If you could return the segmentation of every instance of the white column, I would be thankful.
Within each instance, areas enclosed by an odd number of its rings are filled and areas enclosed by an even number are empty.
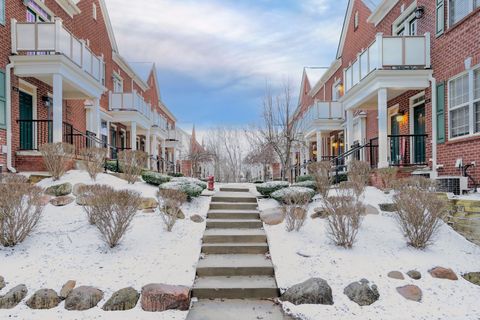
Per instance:
[[[162,163],[162,171],[165,172],[166,168],[166,147],[165,149],[166,140],[164,139],[162,139],[162,143],[161,148],[163,162]]]
[[[176,164],[176,152],[175,148],[173,148],[173,152],[172,155],[173,159],[172,159],[174,166],[174,172],[175,174],[177,170],[175,169],[177,169]]]
[[[347,110],[347,128],[345,146],[345,150],[349,150],[352,144],[353,144],[354,136],[354,132],[353,125],[354,124],[353,117],[353,110]]]
[[[388,159],[388,121],[387,98],[387,88],[383,88],[378,90],[378,158],[378,168],[384,168],[389,166]]]
[[[148,156],[152,155],[151,148],[150,129],[149,129],[147,130],[146,131],[146,140],[145,142],[146,144],[145,151],[150,155]],[[151,161],[149,158],[147,165],[148,169],[152,168],[151,167]]]
[[[53,126],[52,133],[53,143],[62,142],[63,140],[63,80],[61,74],[53,74]]]
[[[317,131],[316,133],[317,151],[317,162],[322,161],[323,153],[323,144],[322,133],[321,131]]]
[[[100,140],[101,137],[101,125],[100,106],[100,100],[98,99],[94,99],[93,102],[94,103],[92,113],[93,111],[93,131]]]
[[[130,139],[130,144],[131,150],[136,150],[136,141],[137,133],[136,122],[134,121],[131,122]]]

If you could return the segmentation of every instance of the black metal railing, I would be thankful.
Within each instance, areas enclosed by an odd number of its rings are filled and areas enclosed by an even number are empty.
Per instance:
[[[39,147],[44,144],[51,143],[52,141],[52,128],[53,128],[51,120],[43,120],[21,119],[17,121],[19,128],[19,150],[25,151],[26,150],[39,150]]]
[[[389,155],[389,162],[391,166],[427,165],[426,153],[426,149],[428,134],[413,134],[411,135],[388,135]]]

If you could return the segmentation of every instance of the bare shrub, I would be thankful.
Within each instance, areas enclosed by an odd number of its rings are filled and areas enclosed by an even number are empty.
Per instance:
[[[332,183],[330,175],[332,167],[332,164],[328,161],[321,161],[319,162],[315,162],[309,165],[309,171],[314,177],[317,187],[317,191],[323,199],[327,199],[329,191],[331,187]]]
[[[418,248],[425,248],[433,242],[433,238],[441,224],[441,220],[447,213],[447,204],[445,200],[439,198],[437,194],[428,191],[432,183],[423,178],[421,179],[407,179],[402,186],[393,197],[397,210],[395,218],[400,228],[408,240],[408,245]]]
[[[52,177],[54,181],[60,179],[64,174],[67,170],[70,162],[73,158],[75,149],[73,145],[68,144],[59,142],[60,143],[52,143],[41,145],[39,149],[41,153],[46,167]]]
[[[107,185],[87,185],[80,188],[79,193],[79,197],[82,197],[85,204],[83,208],[87,215],[88,220],[91,225],[95,225],[96,211],[101,211],[110,210],[111,206],[111,201],[109,198],[115,190],[111,187]]]
[[[125,150],[118,153],[118,157],[121,171],[122,171],[125,178],[129,184],[133,184],[137,181],[138,177],[142,172],[142,171],[147,165],[148,156],[146,152],[135,150]]]
[[[179,190],[167,189],[162,189],[157,192],[158,202],[161,203],[160,208],[160,213],[164,222],[166,226],[167,231],[170,232],[175,224],[178,217],[181,212],[181,207],[187,200],[187,195],[183,192]]]
[[[358,200],[365,190],[366,186],[367,186],[370,179],[371,170],[370,166],[367,162],[354,160],[349,163],[348,168],[348,180],[349,184]]]
[[[35,229],[41,217],[44,208],[43,195],[43,190],[39,187],[29,184],[26,177],[15,175],[6,175],[0,185],[0,242],[3,246],[8,247],[13,246],[24,241],[27,236]]]
[[[437,187],[437,181],[420,176],[412,176],[412,177],[396,180],[393,184],[393,188],[398,192],[399,192],[405,189],[414,189],[435,192]]]
[[[383,192],[384,191],[389,191],[394,188],[395,183],[397,174],[398,172],[398,168],[396,167],[389,167],[387,168],[382,168],[377,170],[378,177],[380,178],[382,185]]]
[[[311,198],[308,194],[304,193],[290,193],[285,196],[283,201],[284,203],[282,209],[285,215],[286,229],[288,232],[295,231],[299,231],[304,224],[307,217],[307,211],[309,202]]]
[[[355,195],[355,191],[350,188],[348,183],[342,183],[339,187],[337,196],[328,197],[325,203],[325,210],[327,214],[327,231],[330,238],[336,245],[348,248],[352,247],[356,239],[366,208],[358,199]]]
[[[109,186],[103,185],[98,185],[89,190],[91,193],[88,200],[89,203],[86,207],[87,215],[89,215],[89,221],[95,225],[100,232],[105,242],[112,248],[119,244],[122,238],[127,231],[137,211],[141,201],[140,193],[128,190],[115,190]]]
[[[81,151],[81,155],[85,161],[84,164],[85,169],[88,173],[91,179],[95,181],[98,174],[102,172],[105,166],[105,163],[108,151],[106,148],[86,148]]]

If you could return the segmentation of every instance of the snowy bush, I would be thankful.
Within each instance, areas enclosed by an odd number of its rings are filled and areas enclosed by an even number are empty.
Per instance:
[[[89,203],[85,207],[87,212],[90,216],[89,219],[97,227],[106,243],[112,248],[118,244],[127,231],[136,213],[141,202],[141,198],[140,193],[129,190],[122,190],[118,191],[107,185],[96,185],[94,189],[90,189],[92,194],[89,198]]]
[[[195,184],[202,188],[202,191],[207,188],[207,183],[196,178],[186,177],[176,177],[171,179],[171,182],[186,183],[190,183]]]
[[[187,200],[187,195],[183,192],[179,190],[173,190],[165,189],[163,190],[159,190],[157,194],[158,200],[160,204],[160,212],[163,220],[166,226],[167,231],[170,232],[172,229],[181,211],[181,207],[183,203]]]
[[[186,194],[189,201],[193,198],[200,196],[203,190],[203,188],[198,185],[194,183],[188,182],[178,182],[172,181],[163,184],[158,187],[162,190],[176,190],[181,191]]]
[[[433,182],[428,179],[422,178],[410,178],[403,181],[402,185],[397,191],[393,198],[394,203],[397,209],[396,220],[400,228],[408,240],[408,245],[418,248],[425,248],[433,242],[433,238],[440,227],[442,218],[446,215],[448,207],[446,201],[438,197],[438,195],[428,190],[433,187]]]
[[[294,187],[300,187],[309,188],[315,191],[316,191],[317,187],[317,185],[315,181],[308,180],[306,181],[298,182],[292,185]]]
[[[264,196],[270,197],[273,192],[286,188],[288,188],[290,184],[288,182],[284,181],[269,181],[271,182],[267,182],[257,185],[256,187],[257,191]]]
[[[105,166],[105,162],[108,152],[107,148],[86,148],[81,151],[81,155],[85,161],[84,162],[84,168],[88,173],[91,179],[95,182],[97,175],[103,171]]]
[[[134,184],[137,180],[138,176],[142,173],[147,164],[148,157],[147,153],[142,151],[132,150],[125,150],[118,153],[119,162],[121,170],[123,173],[125,178],[129,184]]]
[[[60,179],[68,169],[70,162],[73,158],[75,149],[73,145],[68,144],[64,143],[51,143],[47,144],[41,145],[39,149],[42,155],[45,166],[54,181]]]
[[[275,192],[284,193],[283,200],[283,205],[282,209],[285,214],[286,230],[289,232],[294,231],[299,231],[304,224],[307,217],[308,205],[312,197],[310,193],[305,190],[299,191],[289,192],[285,190],[293,189],[294,188],[283,189]]]
[[[357,199],[362,195],[370,179],[371,169],[370,164],[364,161],[352,160],[348,165],[348,179],[349,185],[352,189]]]
[[[174,177],[181,177],[185,176],[181,173],[177,173],[172,172],[168,173],[169,176]]]
[[[298,183],[301,182],[310,181],[314,181],[315,179],[316,178],[312,175],[301,175],[303,176],[299,176],[296,178],[296,182]]]
[[[117,173],[121,173],[121,168],[120,170],[119,163],[116,161],[118,160],[107,160],[105,165],[107,170],[113,172]]]
[[[144,171],[142,174],[142,178],[146,183],[154,185],[158,185],[157,186],[170,181],[172,177],[157,172],[149,171]]]
[[[43,194],[43,190],[39,187],[29,184],[26,177],[15,175],[6,175],[0,185],[0,243],[4,246],[8,247],[13,246],[23,241],[36,227],[41,217],[44,207]]]
[[[321,162],[316,162],[309,165],[309,172],[312,172],[316,186],[316,191],[321,195],[322,199],[326,199],[330,190],[332,183],[331,174],[332,166],[329,161],[319,161]]]
[[[293,187],[284,188],[276,191],[271,194],[271,197],[276,200],[283,203],[286,203],[286,201],[292,199],[292,197],[299,197],[306,196],[304,197],[309,199],[307,200],[309,201],[314,197],[315,193],[312,189],[303,187],[299,187],[291,186]]]

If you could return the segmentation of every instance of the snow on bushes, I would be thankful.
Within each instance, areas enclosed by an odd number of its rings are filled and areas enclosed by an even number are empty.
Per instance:
[[[198,179],[189,177],[176,177],[171,179],[171,182],[184,183],[189,183],[194,184],[202,188],[202,191],[207,188],[207,183],[204,182]]]
[[[308,181],[314,181],[315,179],[316,178],[312,175],[301,175],[303,176],[299,176],[296,178],[296,182],[298,183]]]
[[[268,182],[260,184],[256,186],[257,191],[264,196],[266,196],[270,197],[273,192],[286,188],[288,188],[290,184],[288,182],[284,181],[270,181],[272,182]]]
[[[306,181],[298,182],[292,185],[294,187],[302,187],[311,189],[315,191],[316,191],[317,187],[317,185],[315,181],[312,181],[308,180]]]
[[[176,190],[184,192],[187,196],[190,201],[192,198],[200,196],[203,190],[203,188],[195,183],[183,181],[173,181],[162,184],[158,187],[162,190]]]
[[[170,181],[172,179],[170,176],[162,174],[157,172],[149,171],[144,171],[142,174],[142,178],[146,183],[154,185],[158,185],[157,186]]]
[[[307,196],[309,201],[314,197],[315,193],[312,189],[303,187],[299,187],[291,186],[293,187],[284,188],[271,193],[271,197],[276,200],[283,203],[285,202],[285,199],[290,198],[296,195],[303,195]]]

